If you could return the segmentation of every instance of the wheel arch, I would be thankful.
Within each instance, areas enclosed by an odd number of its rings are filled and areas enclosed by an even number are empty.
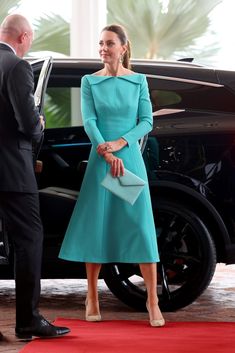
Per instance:
[[[227,263],[227,259],[226,246],[231,243],[228,231],[226,226],[221,216],[212,203],[209,202],[203,195],[189,187],[176,182],[168,181],[158,181],[150,184],[150,191],[153,204],[153,210],[155,202],[159,198],[170,200],[183,204],[188,207],[193,211],[196,212],[207,226],[211,233],[214,242],[216,247],[217,257],[217,261]]]

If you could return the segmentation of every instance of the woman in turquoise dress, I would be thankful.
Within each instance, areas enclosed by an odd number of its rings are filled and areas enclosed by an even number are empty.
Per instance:
[[[88,291],[86,301],[86,321],[101,321],[99,306],[97,284],[99,274],[102,263],[139,263],[147,291],[147,307],[149,314],[151,326],[160,327],[165,323],[159,308],[156,290],[157,286],[156,264],[159,260],[147,175],[138,140],[152,130],[152,112],[147,83],[145,75],[133,72],[129,68],[130,46],[124,29],[118,25],[112,25],[104,28],[101,33],[99,45],[99,53],[104,65],[103,69],[91,75],[86,75],[82,78],[81,91],[81,100],[82,114],[85,130],[91,141],[92,146],[86,171],[80,192],[60,252],[59,257],[66,260],[85,262],[88,282]],[[125,174],[125,168],[147,182],[133,206],[106,189],[101,184],[109,170],[114,178]]]

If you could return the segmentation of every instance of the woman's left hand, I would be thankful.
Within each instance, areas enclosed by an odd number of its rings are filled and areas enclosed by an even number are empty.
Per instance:
[[[105,161],[110,165],[110,171],[113,177],[118,177],[122,175],[124,175],[124,165],[122,159],[115,156],[111,153],[106,153],[104,156]]]
[[[109,141],[98,145],[97,149],[97,153],[102,156],[106,153],[108,152],[109,153],[115,152],[120,150],[127,145],[127,141],[125,139],[121,138],[120,139],[113,141]]]

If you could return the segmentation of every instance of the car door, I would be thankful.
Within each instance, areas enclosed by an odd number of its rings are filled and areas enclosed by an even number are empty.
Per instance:
[[[79,269],[73,264],[58,259],[58,253],[82,183],[91,146],[91,144],[84,130],[82,122],[80,104],[80,98],[81,72],[77,68],[71,71],[71,67],[65,72],[63,67],[52,67],[44,99],[43,112],[46,121],[46,125],[44,133],[44,139],[38,157],[42,165],[42,170],[37,175],[40,198],[41,214],[44,230],[43,276],[49,278],[61,277],[63,272],[72,276],[78,276]]]

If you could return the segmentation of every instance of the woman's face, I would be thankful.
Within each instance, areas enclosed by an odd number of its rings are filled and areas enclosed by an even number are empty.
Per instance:
[[[103,62],[103,63],[112,64],[118,63],[120,61],[120,57],[124,54],[126,50],[126,46],[121,44],[121,42],[118,36],[115,32],[109,31],[103,31],[101,34],[99,44],[99,53],[100,57]]]

